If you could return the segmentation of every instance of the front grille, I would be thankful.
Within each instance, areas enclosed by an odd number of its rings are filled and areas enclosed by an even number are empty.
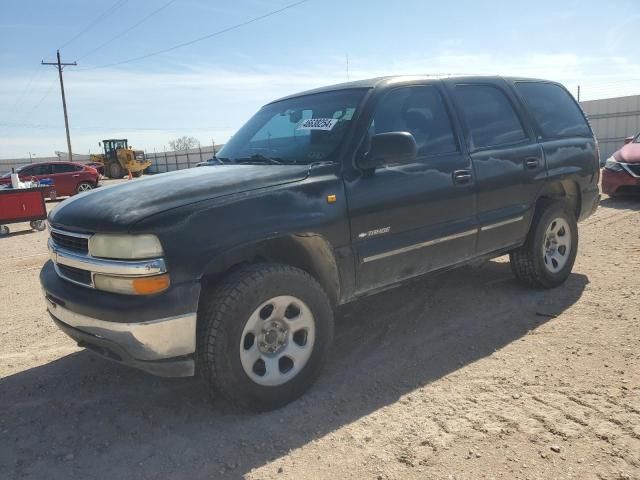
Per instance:
[[[50,233],[51,237],[57,246],[67,249],[75,251],[84,253],[88,253],[88,239],[86,238],[69,235],[65,234],[61,232],[52,230]]]
[[[91,286],[92,284],[91,272],[89,271],[76,268],[64,265],[58,264],[57,267],[59,270],[60,275],[69,280],[80,283],[84,285]]]
[[[629,164],[626,164],[627,168],[631,171],[636,175],[640,176],[640,163],[631,164],[627,163]]]

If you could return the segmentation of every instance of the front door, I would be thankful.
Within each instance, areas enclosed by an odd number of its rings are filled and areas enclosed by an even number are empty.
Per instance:
[[[438,86],[434,85],[397,87],[388,92],[377,104],[362,151],[366,151],[368,140],[374,134],[397,131],[410,132],[415,138],[418,148],[416,161],[412,164],[381,167],[372,173],[359,175],[354,179],[345,181],[350,215],[352,243],[356,255],[357,293],[383,287],[417,275],[465,260],[474,254],[477,228],[475,216],[475,187],[471,161],[460,145],[448,106]]]

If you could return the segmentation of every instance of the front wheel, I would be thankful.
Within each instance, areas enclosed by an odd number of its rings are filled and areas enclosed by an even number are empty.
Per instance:
[[[201,303],[198,315],[198,370],[209,383],[229,399],[253,410],[264,411],[281,407],[303,394],[321,373],[333,336],[333,312],[326,294],[318,282],[305,272],[290,266],[271,264],[259,264],[241,268],[224,280]]]
[[[558,201],[546,203],[540,206],[536,212],[525,245],[510,253],[510,261],[513,274],[522,282],[530,286],[541,288],[553,288],[563,283],[571,273],[576,257],[578,246],[578,231],[576,219],[565,202]]]
[[[108,176],[112,179],[121,179],[124,175],[124,171],[121,166],[118,162],[111,162],[108,166]]]
[[[86,192],[91,191],[94,187],[93,183],[87,182],[82,182],[78,184],[76,188],[76,192],[77,194]]]

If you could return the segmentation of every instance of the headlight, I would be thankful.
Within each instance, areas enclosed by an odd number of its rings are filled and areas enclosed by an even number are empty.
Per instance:
[[[97,257],[119,259],[127,260],[155,258],[163,256],[163,251],[159,239],[154,235],[149,234],[135,235],[105,234],[96,234],[89,238],[88,248],[90,256]]]
[[[607,159],[604,166],[605,169],[618,172],[623,170],[623,168],[617,160],[612,156]]]
[[[116,293],[134,295],[148,295],[162,292],[168,288],[170,283],[168,274],[144,277],[131,277],[115,276],[100,274],[94,274],[94,285],[96,289]]]

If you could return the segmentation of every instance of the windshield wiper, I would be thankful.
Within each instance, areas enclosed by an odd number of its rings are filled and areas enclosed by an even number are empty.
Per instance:
[[[235,163],[252,163],[267,164],[282,165],[282,159],[278,158],[273,158],[260,154],[255,154],[248,157],[243,157],[234,159]]]

